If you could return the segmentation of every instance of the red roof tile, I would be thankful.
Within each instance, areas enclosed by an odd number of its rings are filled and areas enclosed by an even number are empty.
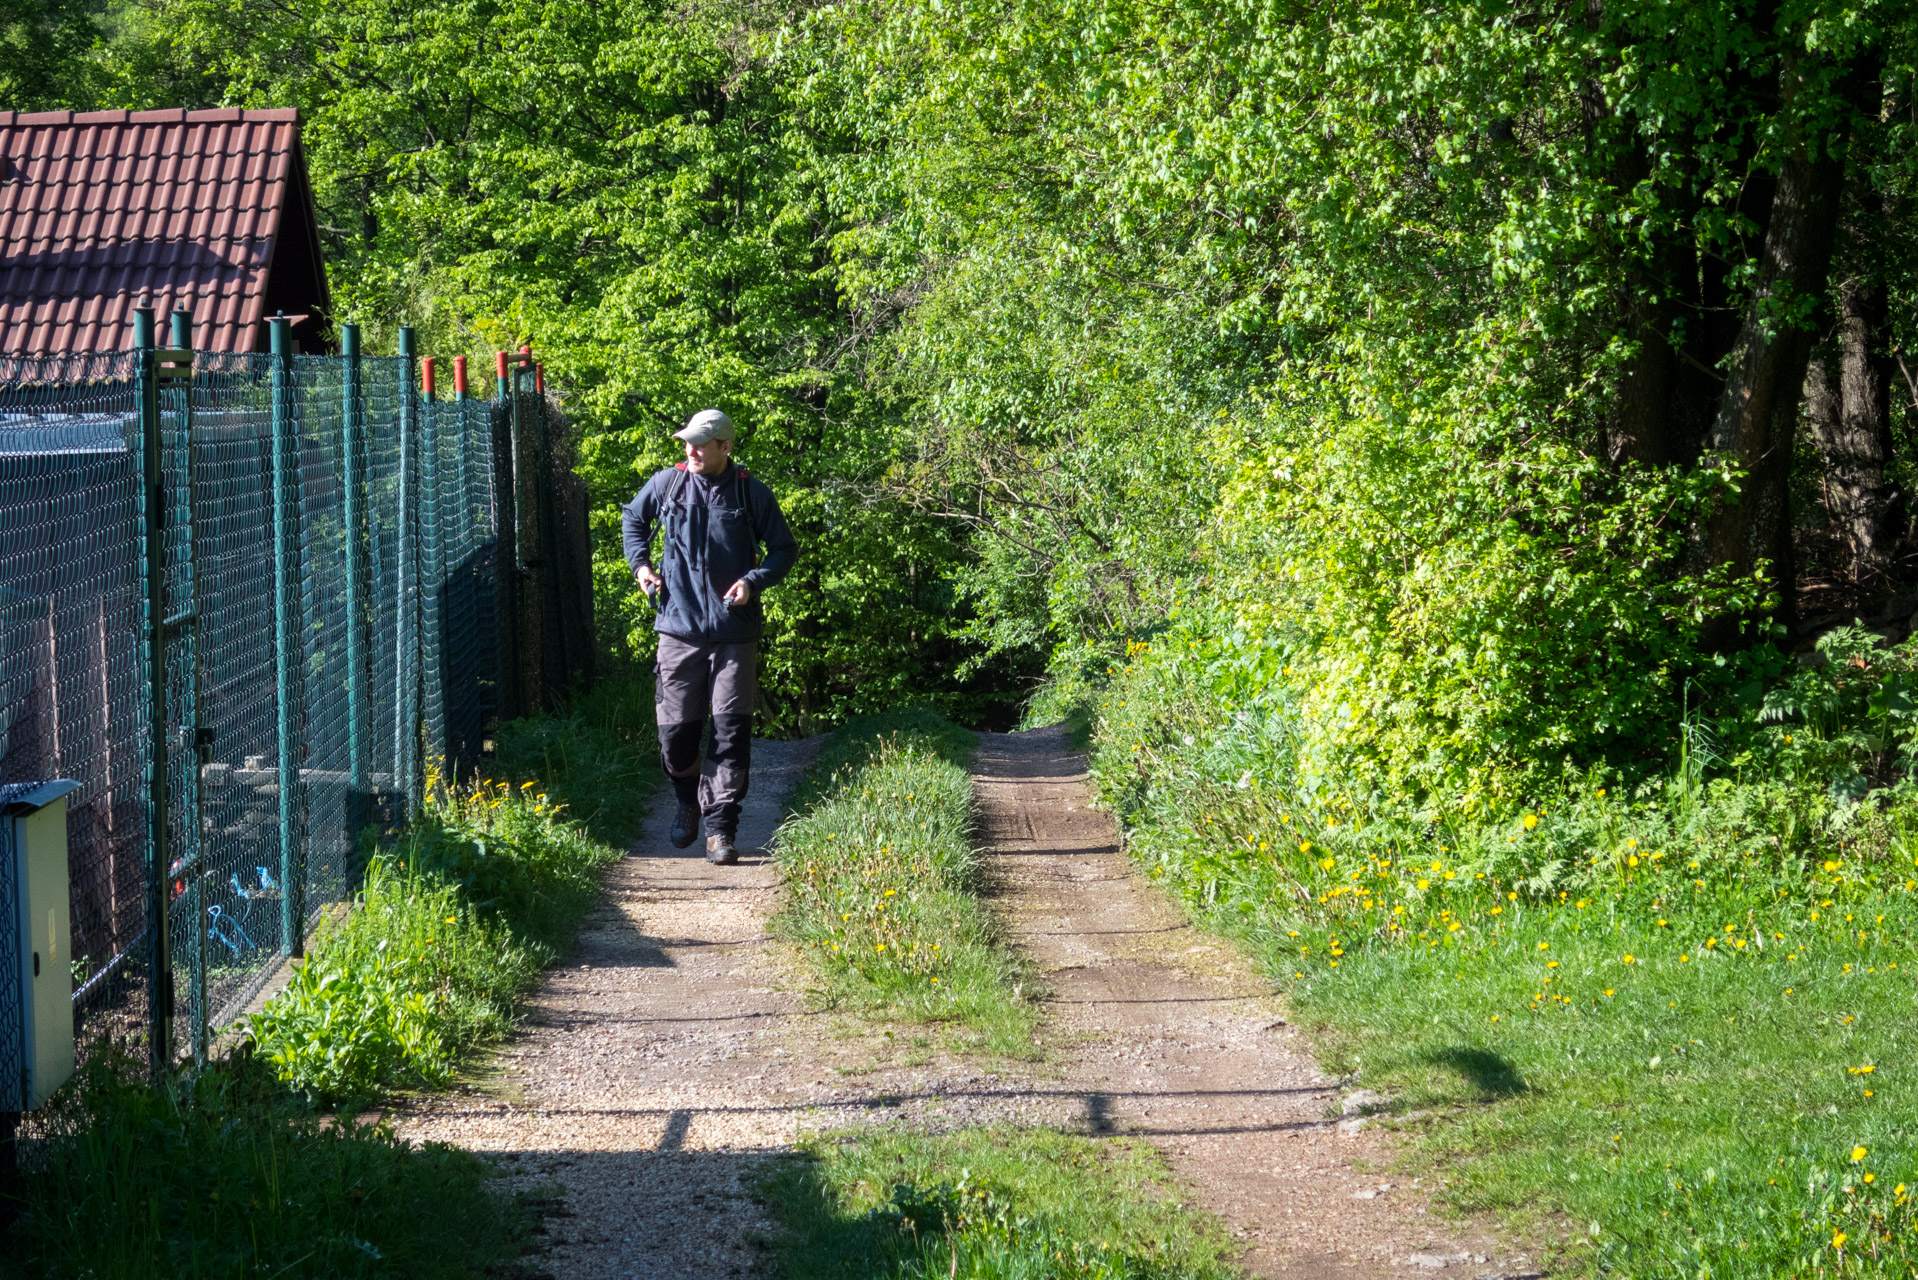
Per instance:
[[[318,313],[328,309],[294,110],[196,110],[0,113],[0,352],[57,352],[130,348],[132,309],[148,301],[161,320],[181,306],[193,313],[195,346],[212,351],[253,351],[282,228],[303,242],[282,248],[283,269],[299,275],[292,294],[310,299],[303,308]]]

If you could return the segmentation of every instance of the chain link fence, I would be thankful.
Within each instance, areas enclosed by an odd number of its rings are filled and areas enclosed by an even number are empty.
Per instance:
[[[503,655],[543,648],[590,655],[568,675],[590,679],[591,632],[557,602],[587,562],[516,563],[510,552],[515,509],[551,526],[578,480],[552,471],[550,436],[564,424],[516,361],[505,396],[432,402],[416,389],[413,359],[146,351],[0,360],[0,785],[69,777],[81,784],[68,803],[75,1023],[85,1037],[145,1038],[157,1066],[208,1050],[210,1037],[247,1007],[328,907],[354,893],[373,839],[407,820],[434,779],[466,779],[479,769],[496,719],[543,709],[567,682],[503,669]],[[19,921],[12,874],[0,874],[0,1081],[20,1078]],[[535,420],[541,453],[514,447]]]

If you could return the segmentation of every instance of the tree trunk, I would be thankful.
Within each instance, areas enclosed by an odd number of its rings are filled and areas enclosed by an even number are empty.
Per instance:
[[[1710,517],[1701,531],[1706,563],[1725,566],[1740,578],[1764,571],[1780,592],[1780,615],[1789,620],[1793,614],[1788,483],[1799,408],[1811,349],[1811,332],[1796,314],[1824,289],[1838,211],[1845,124],[1836,124],[1830,136],[1808,135],[1802,119],[1790,124],[1750,303],[1728,361],[1728,375],[1707,445],[1746,473],[1738,494]],[[1708,628],[1706,644],[1723,648],[1737,644],[1750,619],[1725,615]],[[1781,71],[1785,112],[1793,114],[1801,85],[1797,59],[1787,59]]]
[[[1810,425],[1823,468],[1832,521],[1847,541],[1850,577],[1865,594],[1879,588],[1896,549],[1901,502],[1886,473],[1893,452],[1889,418],[1890,368],[1883,340],[1887,314],[1882,290],[1866,282],[1849,281],[1840,287],[1837,342],[1814,359],[1805,382]]]

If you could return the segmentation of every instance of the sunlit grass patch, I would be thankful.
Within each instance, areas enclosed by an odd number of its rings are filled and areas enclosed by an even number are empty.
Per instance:
[[[292,1087],[318,1099],[368,1098],[390,1089],[444,1086],[467,1051],[506,1032],[516,1005],[594,898],[599,868],[618,854],[571,824],[536,789],[499,784],[439,793],[394,846],[373,857],[354,911],[322,929],[287,985],[250,1022],[258,1053]]]
[[[1015,960],[996,938],[979,899],[971,787],[965,766],[974,738],[929,711],[861,718],[836,734],[801,787],[799,812],[780,831],[776,845],[784,896],[774,927],[795,944],[821,980],[821,996],[859,1011],[916,1021],[951,1023],[970,1042],[991,1052],[1029,1054],[1037,1010],[1023,996]]]
[[[290,981],[251,1022],[258,1053],[294,1089],[318,1099],[366,1099],[394,1089],[444,1086],[473,1048],[501,1037],[542,968],[564,947],[598,891],[599,873],[632,834],[656,785],[647,768],[654,739],[646,684],[634,681],[603,688],[571,713],[502,725],[495,781],[432,787],[425,808],[393,842],[371,857],[363,887],[351,913],[323,927]],[[553,770],[546,780],[526,775],[536,764]],[[581,818],[570,800],[589,804],[591,819]]]
[[[1095,1140],[1043,1130],[984,1128],[937,1136],[895,1131],[832,1135],[811,1140],[766,1182],[766,1197],[782,1229],[776,1243],[781,1275],[793,1280],[931,1280],[955,1276],[975,1280],[1044,1280],[1085,1277],[1097,1280],[1224,1280],[1237,1272],[1223,1261],[1234,1249],[1218,1222],[1183,1207],[1158,1155],[1144,1142],[1116,1139]]]
[[[1209,924],[1242,939],[1284,988],[1329,1068],[1389,1094],[1398,1113],[1424,1112],[1412,1158],[1438,1173],[1455,1207],[1494,1212],[1556,1241],[1556,1269],[1644,1277],[1910,1274],[1918,1243],[1909,1194],[1918,1184],[1918,1144],[1906,1120],[1918,1098],[1903,1064],[1918,1060],[1918,810],[1907,797],[1857,806],[1795,776],[1654,779],[1631,790],[1573,779],[1533,805],[1468,820],[1287,775],[1282,728],[1214,711],[1209,722],[1142,674],[1125,673],[1110,689],[1094,767],[1108,801],[1123,812],[1132,856]]]

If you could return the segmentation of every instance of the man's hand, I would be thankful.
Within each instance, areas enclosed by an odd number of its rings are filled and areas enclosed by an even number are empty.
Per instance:
[[[641,565],[635,571],[636,578],[643,592],[650,597],[657,593],[663,582],[661,577],[650,565]]]
[[[735,607],[743,605],[751,601],[753,594],[751,586],[742,579],[734,583],[726,592],[724,598],[727,604]]]

